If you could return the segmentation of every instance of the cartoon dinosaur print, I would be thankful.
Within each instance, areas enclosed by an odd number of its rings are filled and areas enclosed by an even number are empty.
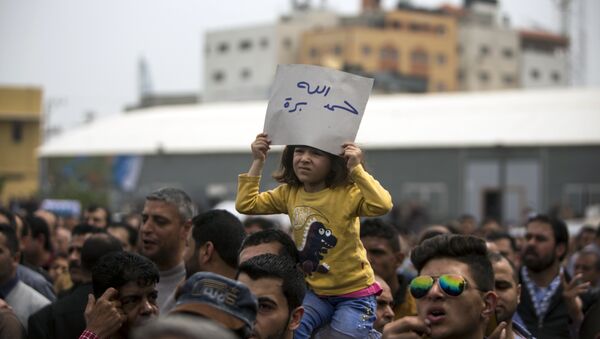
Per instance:
[[[313,272],[326,273],[329,271],[329,266],[325,263],[319,263],[323,259],[323,255],[327,253],[328,249],[335,247],[337,243],[337,238],[332,234],[331,230],[326,228],[321,222],[315,221],[310,224],[310,226],[306,235],[304,247],[300,250],[300,260],[303,270],[307,274],[312,274]]]

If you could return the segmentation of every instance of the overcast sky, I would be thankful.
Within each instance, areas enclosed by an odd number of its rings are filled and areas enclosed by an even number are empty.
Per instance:
[[[289,12],[291,1],[285,0],[105,0],[101,1],[79,0],[0,0],[0,85],[34,85],[43,87],[46,106],[51,106],[50,124],[69,127],[81,124],[87,112],[94,112],[97,117],[120,113],[125,105],[137,102],[137,61],[142,56],[146,58],[149,68],[154,92],[179,92],[198,93],[203,87],[202,81],[204,32],[229,27],[273,22],[282,14]],[[535,27],[555,31],[559,30],[559,17],[555,5],[558,0],[501,0],[501,12],[508,14],[514,27]],[[600,0],[584,0],[588,2],[586,27],[593,27],[585,33],[598,39],[600,31],[597,21],[600,10]],[[357,14],[361,0],[327,0],[325,6],[342,14]],[[462,4],[462,0],[412,0],[418,6],[437,6],[443,3]],[[594,68],[588,72],[591,84],[600,85],[598,62],[593,62]],[[391,8],[397,1],[383,0],[383,8]],[[312,0],[313,5],[319,5],[322,1]]]

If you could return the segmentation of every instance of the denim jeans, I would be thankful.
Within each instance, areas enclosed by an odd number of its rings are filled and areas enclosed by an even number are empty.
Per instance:
[[[302,318],[300,326],[294,332],[294,339],[307,339],[319,328],[328,324],[331,331],[339,333],[340,337],[355,338],[368,338],[373,336],[373,332],[379,333],[373,330],[373,324],[376,318],[376,298],[374,295],[360,298],[330,297],[319,297],[309,290],[308,290],[304,299],[303,304],[305,312]]]

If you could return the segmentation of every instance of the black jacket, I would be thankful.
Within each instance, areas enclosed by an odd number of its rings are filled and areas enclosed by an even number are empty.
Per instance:
[[[84,314],[88,299],[88,294],[92,292],[92,285],[89,283],[76,287],[71,293],[31,315],[28,321],[28,338],[35,339],[78,339],[86,326]]]
[[[527,329],[535,337],[539,339],[549,339],[570,338],[570,325],[571,321],[569,316],[567,307],[562,296],[563,292],[562,284],[559,285],[555,293],[551,298],[548,310],[541,324],[539,324],[532,298],[526,285],[523,280],[520,272],[520,280],[522,285],[520,302],[517,308],[517,311]],[[565,278],[570,281],[570,278],[565,271]]]

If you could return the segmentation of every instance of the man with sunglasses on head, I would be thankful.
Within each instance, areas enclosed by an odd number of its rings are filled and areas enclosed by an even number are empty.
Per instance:
[[[422,338],[427,336],[432,339],[484,339],[486,327],[494,312],[496,306],[497,296],[494,291],[494,274],[491,263],[487,257],[486,242],[479,238],[463,235],[440,235],[425,241],[411,252],[411,260],[419,275],[412,280],[409,286],[410,292],[416,300],[418,316],[401,318],[385,326],[383,336],[388,339],[405,338]],[[493,337],[506,336],[505,324],[494,330]]]

